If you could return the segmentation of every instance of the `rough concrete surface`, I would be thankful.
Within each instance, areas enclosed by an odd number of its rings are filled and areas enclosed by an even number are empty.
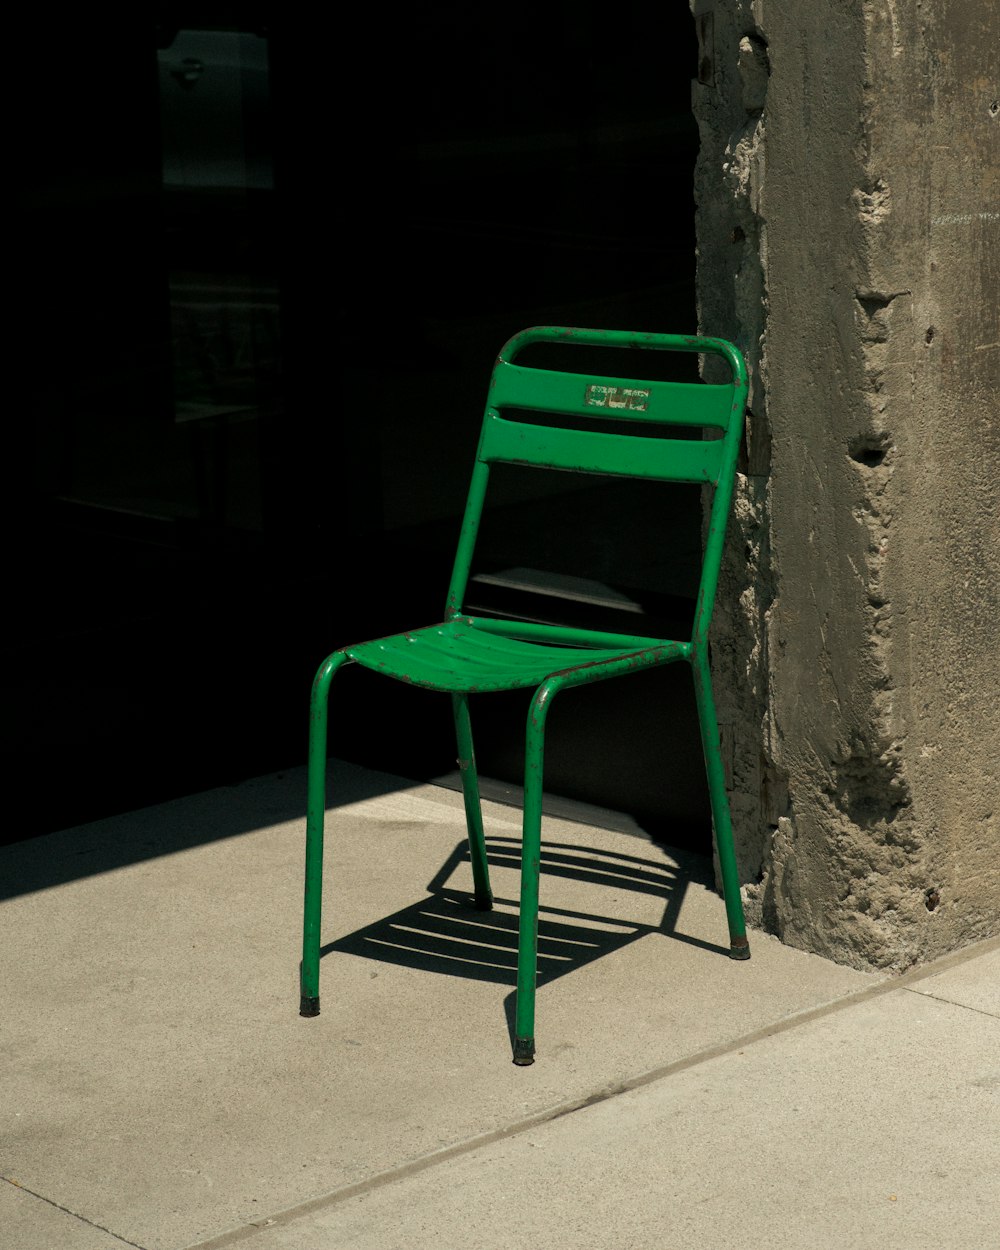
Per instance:
[[[882,982],[758,934],[748,963],[728,959],[726,916],[705,859],[676,856],[642,837],[550,818],[545,824],[537,1029],[538,1061],[526,1070],[512,1065],[508,1024],[514,978],[518,812],[495,804],[484,805],[498,909],[486,917],[464,905],[471,886],[460,794],[353,769],[334,769],[327,861],[320,1018],[297,1016],[304,832],[302,770],[212,792],[0,849],[0,943],[5,951],[0,1039],[4,1068],[0,1131],[0,1194],[10,1207],[13,1180],[36,1196],[19,1217],[34,1234],[19,1239],[16,1250],[53,1250],[47,1229],[56,1208],[147,1250],[177,1250],[454,1146],[621,1087],[643,1075]]]
[[[532,1244],[605,1250],[677,1250],[718,1246],[832,1250],[848,1247],[986,1250],[995,1245],[1000,1204],[1000,1153],[996,1129],[1000,1106],[1000,1016],[968,1010],[949,1000],[952,971],[936,978],[940,1001],[904,989],[775,1034],[659,1081],[453,1159],[447,1165],[399,1179],[268,1229],[245,1244],[249,1250],[433,1250],[462,1250],[472,1243],[513,1250]],[[983,981],[975,960],[957,978]]]
[[[4,1177],[0,1181],[0,1244],[7,1250],[121,1250],[122,1240],[110,1232],[92,1225],[71,1212],[63,1210],[48,1200],[25,1190],[17,1180]]]
[[[914,991],[933,997],[938,997],[979,1012],[1000,1018],[1000,951],[995,950],[990,954],[981,956],[974,964],[962,965],[923,979],[913,985]]]
[[[692,96],[703,139],[697,174],[700,328],[732,337],[746,353],[754,377],[745,461],[712,647],[721,714],[733,759],[733,807],[752,919],[792,943],[859,967],[902,968],[999,931],[1000,859],[996,854],[1000,727],[993,712],[1000,673],[1000,124],[997,12],[986,0],[899,0],[888,5],[737,0],[714,6],[693,1],[704,56]]]

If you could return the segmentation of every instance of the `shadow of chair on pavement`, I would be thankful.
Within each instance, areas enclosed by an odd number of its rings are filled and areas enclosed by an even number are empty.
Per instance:
[[[513,1025],[518,946],[518,899],[496,896],[492,912],[474,909],[470,892],[448,886],[455,873],[469,864],[468,844],[464,840],[457,845],[427,887],[427,896],[322,947],[321,956],[343,953],[418,970],[510,986],[513,990],[504,1001],[510,1029]],[[728,947],[677,932],[676,925],[689,884],[710,885],[710,861],[683,855],[678,865],[665,858],[630,855],[571,844],[545,842],[541,854],[541,878],[566,878],[578,882],[664,898],[665,908],[658,925],[543,904],[539,907],[537,985],[542,986],[655,932],[728,957]],[[520,871],[520,838],[492,836],[485,838],[490,868]]]

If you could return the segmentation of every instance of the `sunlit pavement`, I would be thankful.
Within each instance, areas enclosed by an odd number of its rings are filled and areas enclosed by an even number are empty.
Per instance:
[[[297,1015],[305,784],[301,770],[272,776],[0,848],[4,1094],[0,1108],[0,1243],[14,1250],[166,1250],[245,1245],[251,1250],[574,1247],[993,1247],[1000,1190],[1000,938],[897,977],[857,972],[754,933],[748,964],[727,959],[724,909],[703,858],[658,847],[642,834],[549,817],[544,830],[536,1064],[515,1068],[510,1047],[519,832],[516,808],[485,804],[496,910],[472,911],[460,794],[335,764],[328,827],[320,1017]]]

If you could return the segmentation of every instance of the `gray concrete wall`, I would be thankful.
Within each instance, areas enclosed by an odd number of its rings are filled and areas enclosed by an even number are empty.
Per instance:
[[[697,171],[700,327],[738,342],[753,371],[747,444],[712,647],[721,722],[732,765],[734,819],[751,918],[788,942],[856,966],[902,967],[1000,931],[1000,729],[1000,20],[992,0],[756,0],[692,0],[702,53],[692,98],[703,144]]]

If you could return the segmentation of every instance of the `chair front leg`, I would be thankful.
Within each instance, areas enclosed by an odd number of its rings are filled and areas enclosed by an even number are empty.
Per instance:
[[[534,1062],[535,1049],[534,1026],[537,971],[537,944],[545,723],[552,697],[560,687],[556,679],[551,679],[538,688],[529,710],[526,730],[524,795],[519,916],[519,934],[514,1053],[514,1063],[525,1067]]]
[[[300,1015],[311,1018],[320,1014],[319,985],[320,933],[322,905],[323,849],[326,800],[327,738],[329,691],[333,676],[348,657],[342,652],[337,652],[327,658],[319,667],[312,685],[309,738],[307,797],[307,815],[302,959],[300,967]]]
[[[488,911],[492,909],[493,904],[483,826],[480,797],[467,694],[454,693],[452,699],[458,754],[458,762],[462,784],[474,887],[475,906],[481,910]]]

